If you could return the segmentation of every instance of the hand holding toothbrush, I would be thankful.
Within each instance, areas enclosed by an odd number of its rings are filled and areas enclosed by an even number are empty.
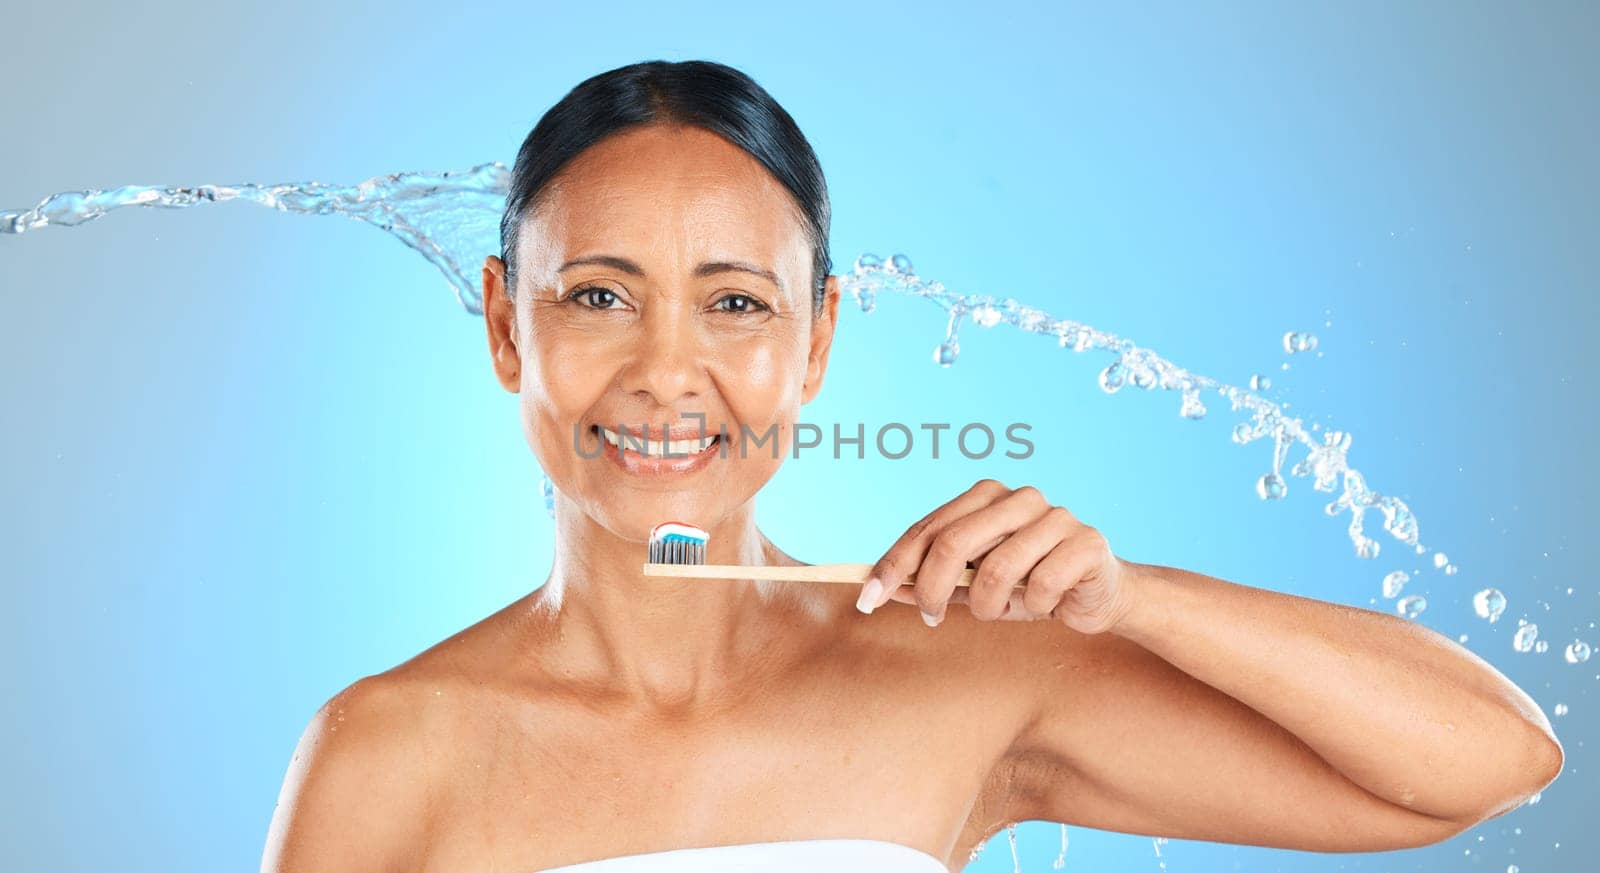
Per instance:
[[[978,620],[1035,620],[1054,617],[1073,630],[1094,635],[1112,629],[1130,609],[1136,577],[1135,566],[1116,557],[1103,536],[1064,508],[1048,503],[1036,487],[1011,488],[986,478],[913,524],[876,564],[833,564],[794,566],[706,565],[706,531],[677,521],[659,524],[651,533],[645,575],[753,580],[757,579],[862,584],[857,607],[867,614],[891,600],[917,605],[930,627],[942,622],[948,602],[965,603]]]
[[[1077,632],[1093,634],[1111,630],[1131,606],[1136,575],[1133,566],[1115,556],[1101,532],[1082,523],[1066,508],[1049,503],[1038,489],[1030,485],[1012,489],[993,479],[984,479],[913,524],[870,570],[857,606],[866,613],[891,600],[918,606],[930,627],[942,622],[948,602],[963,602],[979,620],[1034,620],[1054,617]]]

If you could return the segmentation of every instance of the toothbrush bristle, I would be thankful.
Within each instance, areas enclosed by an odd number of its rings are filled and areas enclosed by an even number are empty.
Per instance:
[[[648,549],[648,562],[683,565],[700,565],[705,563],[706,546],[709,534],[700,528],[680,522],[665,522],[654,527],[651,532]]]

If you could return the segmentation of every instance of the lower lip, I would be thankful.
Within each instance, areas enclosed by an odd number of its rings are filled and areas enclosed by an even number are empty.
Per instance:
[[[709,465],[719,452],[723,442],[720,436],[705,449],[693,455],[668,457],[644,455],[631,450],[625,450],[601,437],[604,455],[626,472],[638,475],[679,475],[695,472]]]

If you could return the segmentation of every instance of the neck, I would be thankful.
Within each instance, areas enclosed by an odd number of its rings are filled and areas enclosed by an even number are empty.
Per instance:
[[[555,516],[556,552],[550,579],[530,597],[535,609],[547,615],[561,644],[545,656],[546,666],[570,678],[597,681],[622,695],[656,707],[690,708],[744,684],[754,668],[773,665],[777,634],[795,624],[795,602],[809,602],[793,583],[644,576],[641,571],[648,544],[626,539],[603,527],[558,491]],[[757,530],[752,500],[709,530],[706,564],[787,565],[796,564]]]

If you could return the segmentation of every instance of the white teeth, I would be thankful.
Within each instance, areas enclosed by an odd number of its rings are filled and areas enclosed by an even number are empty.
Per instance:
[[[702,438],[679,440],[669,440],[664,447],[660,440],[642,440],[638,437],[628,436],[625,447],[622,437],[616,432],[604,427],[599,428],[604,439],[611,444],[648,457],[663,457],[669,453],[674,456],[679,457],[700,453],[706,449],[718,438],[715,434]],[[643,451],[639,452],[642,445]]]

